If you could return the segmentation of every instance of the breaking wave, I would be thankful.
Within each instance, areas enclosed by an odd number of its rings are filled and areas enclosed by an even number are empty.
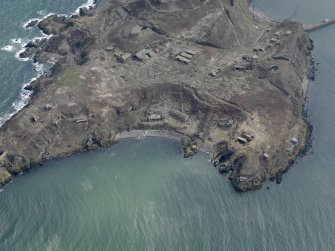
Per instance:
[[[26,90],[25,87],[26,87],[34,81],[38,79],[42,74],[43,73],[39,73],[38,76],[32,78],[22,86],[21,90],[20,95],[16,101],[12,104],[9,110],[10,110],[10,112],[5,114],[4,116],[0,117],[0,126],[1,126],[8,120],[29,103],[32,93],[32,91]]]
[[[7,45],[3,47],[0,49],[4,51],[10,52],[14,51],[14,46],[12,45]]]
[[[53,62],[48,62],[48,64],[44,64],[34,63],[33,64],[38,75],[34,77],[27,82],[23,84],[21,90],[20,95],[16,101],[10,106],[9,112],[0,117],[0,126],[1,126],[14,115],[28,104],[31,98],[32,92],[24,89],[34,81],[38,79],[44,72],[52,66]],[[53,35],[46,35],[41,31],[41,37],[36,37],[32,39],[14,38],[10,40],[10,44],[5,46],[0,49],[8,52],[15,52],[15,57],[20,61],[31,61],[31,58],[21,58],[20,55],[25,50],[25,46],[29,41],[44,38],[50,39]],[[23,23],[22,27],[26,29],[30,29],[33,27],[25,28],[31,21],[37,20],[38,22],[52,15],[56,14],[52,12],[48,12],[44,10],[42,10],[37,13],[42,17],[32,18]],[[79,14],[80,8],[85,8],[85,7],[90,9],[95,8],[96,4],[96,0],[88,0],[87,2],[77,8],[73,14]]]
[[[86,3],[78,7],[74,13],[77,14],[79,14],[80,8],[85,8],[85,7],[89,9],[95,8],[96,6],[96,0],[88,0]]]

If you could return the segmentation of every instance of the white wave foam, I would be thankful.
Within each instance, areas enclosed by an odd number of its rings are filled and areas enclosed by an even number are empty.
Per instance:
[[[17,58],[22,61],[27,61],[27,59],[21,59],[19,56],[20,53],[24,51],[24,48],[26,44],[28,41],[27,39],[18,38],[14,38],[10,40],[11,42],[11,44],[9,44],[1,48],[1,50],[9,52],[15,52]]]
[[[32,91],[26,90],[25,87],[26,87],[34,81],[38,79],[37,78],[41,76],[41,74],[39,74],[38,77],[36,77],[32,78],[29,82],[26,83],[22,86],[20,95],[19,100],[13,103],[11,107],[13,108],[15,112],[11,115],[13,115],[20,110],[25,106],[27,105],[31,97]]]
[[[41,20],[48,18],[48,17],[56,14],[57,13],[50,12],[42,16]]]
[[[16,58],[20,61],[28,61],[31,59],[27,58],[22,58],[21,59],[20,54],[25,51],[25,48],[21,48],[21,50],[17,51],[15,55]]]
[[[52,15],[55,15],[55,13],[51,12],[48,13],[44,10],[40,11],[39,10],[38,15],[41,17],[31,18],[27,20],[27,21],[22,24],[22,27],[26,29],[31,29],[34,27],[27,27],[27,25],[31,22],[36,20],[38,21],[37,23],[48,17]]]
[[[85,8],[85,7],[89,9],[94,8],[96,7],[95,0],[88,0],[86,3],[78,7],[74,13],[75,14],[79,14],[80,8]]]
[[[20,54],[26,50],[26,46],[29,41],[35,41],[43,39],[49,39],[53,36],[51,35],[47,35],[42,32],[41,31],[41,36],[34,37],[33,39],[21,39],[20,37],[21,45],[20,43],[20,48],[17,52],[16,50],[15,57],[20,61],[28,61],[31,59],[29,58],[22,58],[21,59]],[[14,51],[15,51],[15,49],[11,50]]]
[[[39,18],[32,18],[28,20],[22,24],[22,27],[26,29],[32,29],[32,27],[27,27],[27,25],[33,21],[37,20],[38,22],[42,20]]]
[[[45,10],[41,10],[37,12],[39,14],[37,15],[44,16],[48,15],[48,12]]]
[[[46,10],[41,10],[37,12],[38,14],[39,15],[44,16],[46,12],[44,11]]]
[[[32,93],[33,92],[23,89],[42,75],[45,69],[46,65],[44,64],[36,63],[32,63],[35,67],[36,72],[38,73],[36,77],[34,77],[28,82],[22,85],[22,87],[20,95],[17,101],[16,101],[11,105],[11,109],[9,110],[13,111],[0,118],[0,126],[1,126],[14,115],[29,103]],[[21,59],[20,54],[26,50],[25,46],[30,40],[23,39],[19,38],[20,39],[12,39],[11,41],[12,43],[16,42],[16,45],[20,44],[20,48],[17,48],[17,46],[10,45],[4,46],[6,47],[1,48],[1,50],[5,50],[11,52],[16,51],[15,56],[19,61],[28,61],[32,59],[28,58],[22,58]],[[51,35],[47,35],[42,32],[41,31],[41,36],[36,37],[31,40],[41,39],[45,39],[43,38],[49,39],[53,36]],[[41,19],[41,20],[49,16],[54,14],[55,13],[50,13],[46,15]],[[49,66],[54,64],[52,62],[48,62]]]
[[[9,113],[2,117],[0,117],[0,127],[8,120],[19,111],[29,103],[32,93],[33,92],[23,89],[27,86],[32,82],[39,78],[43,73],[44,69],[44,65],[42,64],[35,63],[35,68],[38,73],[39,74],[28,82],[23,84],[20,95],[19,99],[11,105],[13,112]],[[25,50],[25,46],[28,41],[24,42],[23,43],[24,39],[12,39],[11,42],[16,44],[20,44],[21,48],[16,52],[15,56],[18,60],[23,61],[29,61],[31,58],[20,58],[20,54]],[[30,19],[23,24],[25,29],[28,23],[34,20],[40,21],[52,15],[56,14],[52,12],[47,13],[44,9],[40,11],[38,11],[38,15],[43,16],[40,18],[34,18]],[[89,8],[95,8],[96,4],[95,5],[95,0],[88,0],[86,3],[78,7],[74,13],[75,14],[79,14],[79,10],[84,7]],[[1,48],[1,50],[12,52],[16,49],[13,45],[8,45]],[[50,39],[54,35],[46,35],[41,31],[41,37],[37,37],[32,40],[44,38]],[[53,65],[55,63],[51,61],[48,64]],[[66,14],[62,16],[67,16]]]
[[[47,35],[43,33],[43,34],[44,35],[35,37],[30,41],[35,41],[47,38],[49,38],[53,35]]]
[[[26,47],[25,49],[25,45],[30,41],[26,39],[20,39],[21,43],[20,44],[20,48],[19,48],[17,52],[16,50],[15,57],[20,61],[29,61],[29,58],[22,58],[21,59],[20,54],[25,51]]]
[[[35,63],[34,66],[35,66],[35,70],[38,72],[42,72],[44,69],[44,65],[43,64]]]
[[[37,63],[33,63],[34,66],[36,71],[37,72],[41,75],[42,74],[46,71],[51,68],[52,64],[53,65],[55,64],[50,61],[46,61],[48,62],[44,64],[36,62]]]
[[[11,39],[11,42],[15,44],[21,44],[22,43],[22,39],[20,38],[15,38]]]
[[[38,76],[31,78],[30,81],[29,81],[22,86],[20,95],[17,101],[14,102],[11,106],[11,113],[8,113],[4,116],[0,118],[0,126],[1,126],[14,115],[29,103],[31,96],[33,92],[25,89],[25,87],[26,87],[34,81],[38,79],[42,74],[43,73],[39,73]]]
[[[0,49],[4,51],[10,52],[14,51],[14,46],[12,45],[7,45],[3,47]]]
[[[31,39],[23,38],[15,38],[11,39],[11,41],[13,44],[21,46],[21,48],[25,46],[30,40]]]
[[[48,35],[42,32],[44,31],[40,30],[41,37],[35,37],[38,38],[44,38],[49,39],[54,35],[52,34]]]

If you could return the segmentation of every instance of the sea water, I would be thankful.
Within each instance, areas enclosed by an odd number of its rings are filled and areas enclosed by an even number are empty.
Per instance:
[[[25,44],[31,39],[44,36],[37,28],[29,29],[23,28],[30,20],[41,19],[46,16],[55,13],[68,15],[77,11],[78,6],[88,3],[84,0],[1,0],[0,3],[0,126],[11,116],[25,105],[29,99],[29,92],[23,90],[23,87],[28,84],[39,75],[48,70],[47,67],[37,64],[32,64],[32,62],[26,59],[22,59],[18,60],[19,54],[23,49]]]
[[[307,108],[314,128],[312,151],[297,162],[285,176],[281,185],[267,182],[262,190],[240,194],[233,190],[226,176],[222,176],[208,161],[209,156],[201,153],[191,160],[183,159],[178,143],[156,138],[124,140],[111,148],[94,152],[78,154],[62,160],[49,162],[42,168],[36,168],[16,178],[0,192],[0,250],[210,250],[298,250],[335,250],[335,244],[335,109],[335,72],[332,65],[335,60],[335,26],[329,26],[311,33],[316,47],[313,53],[318,68],[316,81],[310,84]],[[15,59],[15,52],[20,47],[10,39],[19,38],[23,40],[40,34],[35,30],[24,30],[21,25],[30,18],[51,12],[68,13],[73,12],[82,1],[52,0],[8,1],[2,0],[0,6],[1,47],[8,45],[7,50],[0,51],[1,118],[10,113],[12,104],[19,100],[22,84],[37,74],[30,62],[20,62]],[[334,17],[335,2],[330,0],[258,0],[253,2],[258,9],[277,20],[295,19],[307,24],[317,22],[328,17]]]

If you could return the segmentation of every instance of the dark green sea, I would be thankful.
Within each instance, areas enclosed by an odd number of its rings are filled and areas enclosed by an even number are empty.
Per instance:
[[[284,177],[282,184],[266,183],[262,190],[240,194],[233,190],[226,176],[222,176],[208,162],[209,156],[203,153],[190,160],[185,160],[180,153],[178,143],[156,138],[125,140],[109,149],[75,155],[62,160],[49,162],[42,168],[35,168],[17,177],[0,192],[0,251],[89,250],[228,250],[240,251],[335,250],[335,65],[335,25],[315,31],[311,35],[316,47],[313,53],[318,68],[316,81],[311,83],[308,93],[307,109],[314,127],[312,151],[296,163]],[[14,57],[24,42],[41,34],[36,29],[26,30],[22,25],[31,18],[40,18],[51,12],[69,14],[85,1],[76,0],[0,0],[0,49],[0,101],[0,125],[23,104],[21,99],[27,97],[21,91],[24,84],[44,70],[42,66],[33,65],[28,61],[19,61]],[[254,0],[255,7],[276,20],[295,19],[307,24],[317,22],[328,17],[335,17],[335,0]]]

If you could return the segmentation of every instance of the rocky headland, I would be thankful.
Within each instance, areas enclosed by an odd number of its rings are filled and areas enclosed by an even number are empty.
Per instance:
[[[189,0],[161,1],[157,0],[117,1],[103,0],[96,10],[84,9],[71,17],[52,15],[41,21],[31,23],[29,27],[38,26],[45,34],[54,35],[49,39],[41,39],[29,42],[20,57],[29,57],[36,62],[42,63],[51,62],[53,66],[51,72],[40,77],[26,88],[34,92],[29,104],[0,128],[0,184],[4,184],[22,171],[51,159],[67,156],[79,151],[88,151],[110,146],[116,142],[120,134],[137,130],[150,130],[170,132],[181,135],[185,157],[192,157],[201,147],[212,151],[212,163],[221,173],[229,173],[229,180],[238,191],[258,190],[267,179],[275,180],[279,183],[283,174],[306,147],[310,133],[310,127],[305,118],[304,103],[311,71],[311,51],[313,46],[300,23],[291,21],[277,23],[262,19],[252,13],[246,0]]]

